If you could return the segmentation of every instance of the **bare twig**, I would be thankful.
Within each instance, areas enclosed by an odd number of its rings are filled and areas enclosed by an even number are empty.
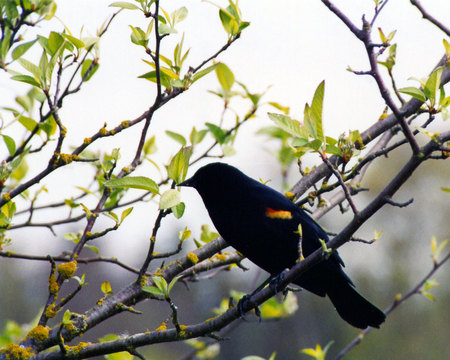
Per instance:
[[[356,207],[355,203],[354,203],[347,185],[345,183],[340,173],[334,167],[330,162],[324,153],[320,153],[320,155],[325,164],[329,167],[330,171],[335,175],[339,182],[344,192],[346,199],[351,207],[354,214],[354,216],[358,216],[358,210]]]
[[[406,294],[399,299],[395,299],[391,306],[387,308],[384,312],[387,316],[396,309],[411,297],[416,294],[420,294],[421,289],[427,280],[429,280],[439,268],[447,262],[450,258],[450,252],[439,262],[435,263],[432,269]],[[359,335],[352,340],[333,360],[339,360],[343,358],[347,353],[360,343],[364,336],[368,334],[374,328],[368,327]]]
[[[450,36],[450,29],[441,22],[427,12],[422,5],[419,0],[410,0],[411,4],[416,7],[421,13],[423,17],[432,23],[439,28],[439,29],[447,34],[447,36]]]

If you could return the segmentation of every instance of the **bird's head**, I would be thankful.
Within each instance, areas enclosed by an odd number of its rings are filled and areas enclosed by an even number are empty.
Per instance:
[[[211,163],[202,167],[190,178],[178,184],[180,186],[193,187],[202,195],[206,192],[211,192],[213,188],[219,191],[227,189],[233,184],[235,179],[244,176],[239,170],[227,164],[215,162],[217,163]]]

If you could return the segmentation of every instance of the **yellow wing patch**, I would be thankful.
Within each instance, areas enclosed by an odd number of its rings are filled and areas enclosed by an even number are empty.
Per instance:
[[[287,220],[292,219],[292,214],[290,211],[282,210],[275,210],[271,208],[267,207],[266,208],[266,216],[273,219],[283,219]]]

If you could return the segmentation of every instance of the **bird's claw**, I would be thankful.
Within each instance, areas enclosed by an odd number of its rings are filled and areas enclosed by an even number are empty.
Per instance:
[[[280,292],[280,282],[283,282],[285,278],[286,273],[290,270],[286,269],[282,271],[277,275],[275,276],[270,280],[269,286],[276,294],[279,290]]]
[[[255,315],[258,317],[260,322],[262,321],[261,313],[258,306],[253,304],[250,300],[252,294],[247,294],[242,297],[239,301],[237,305],[238,311],[241,319],[246,320],[245,315],[244,307],[245,307],[247,302],[250,307],[249,311],[250,310],[252,309],[255,311]]]

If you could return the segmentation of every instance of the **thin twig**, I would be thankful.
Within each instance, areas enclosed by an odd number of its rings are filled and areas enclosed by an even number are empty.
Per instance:
[[[450,259],[450,252],[439,262],[435,263],[433,267],[407,294],[403,296],[399,299],[395,299],[391,306],[387,308],[384,312],[387,315],[391,313],[412,296],[420,293],[421,289],[427,280],[431,278],[438,269]],[[333,360],[339,360],[343,358],[348,352],[361,342],[362,338],[366,336],[373,328],[369,327],[351,341]]]
[[[441,22],[427,12],[422,5],[419,0],[410,0],[411,4],[416,7],[418,8],[418,9],[421,13],[423,17],[432,23],[439,28],[439,29],[447,34],[447,36],[450,36],[450,29]]]

